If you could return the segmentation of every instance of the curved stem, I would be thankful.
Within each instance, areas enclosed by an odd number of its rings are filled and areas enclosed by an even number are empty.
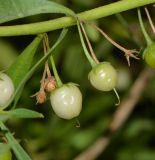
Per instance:
[[[50,58],[52,66],[54,76],[56,80],[57,86],[60,87],[63,85],[63,84],[58,74],[55,64],[53,57],[52,55]]]
[[[80,24],[80,25],[83,32],[85,38],[90,51],[91,55],[96,63],[99,63],[99,61],[96,56],[91,44],[88,37],[83,25],[81,21]]]
[[[29,35],[47,32],[50,31],[67,27],[74,25],[76,25],[76,19],[73,17],[63,17],[61,18],[60,18],[43,22],[34,23],[21,25],[9,26],[1,26],[0,29],[0,36],[10,36],[25,35]],[[121,0],[123,1],[119,1],[103,6],[93,9],[77,14],[77,16],[84,20],[93,20],[97,19],[111,15],[125,11],[142,6],[153,3],[155,3],[155,0],[134,0],[133,4],[131,1],[132,0]]]
[[[90,55],[85,44],[81,30],[80,26],[79,22],[80,23],[78,19],[77,20],[77,25],[80,38],[83,49],[86,56],[88,60],[92,67],[93,67],[98,63],[96,63],[94,59],[93,61],[93,59]]]
[[[146,42],[148,46],[152,44],[153,43],[145,28],[144,25],[141,14],[140,9],[136,10],[138,11],[138,17],[141,29],[142,32],[145,38]]]
[[[118,106],[120,105],[120,98],[118,93],[116,89],[114,88],[113,90],[116,96],[118,101],[115,105]]]
[[[90,25],[93,27],[103,35],[110,43],[119,49],[124,52],[126,52],[127,49],[123,47],[117,43],[111,38],[101,29],[97,26],[93,24]]]

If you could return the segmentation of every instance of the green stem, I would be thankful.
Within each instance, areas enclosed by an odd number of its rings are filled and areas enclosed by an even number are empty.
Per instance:
[[[13,101],[20,91],[21,89],[32,75],[41,63],[46,61],[49,56],[53,53],[53,51],[60,43],[64,38],[67,33],[68,29],[63,29],[61,33],[58,38],[54,44],[50,49],[47,54],[43,56],[40,60],[39,59],[35,65],[34,63],[34,66],[30,69],[28,73],[26,73],[26,74],[17,87],[14,93],[5,106],[1,107],[0,110],[3,110],[9,106]]]
[[[141,14],[140,9],[136,10],[138,11],[138,17],[141,29],[142,32],[145,38],[146,42],[148,46],[152,44],[153,42],[147,32],[144,26],[144,25]]]
[[[0,121],[0,127],[3,132],[4,132],[5,136],[6,137],[8,142],[15,154],[18,160],[32,160],[30,157],[20,145],[17,141],[13,136],[13,135],[5,125],[4,123]]]
[[[58,74],[55,64],[53,57],[54,56],[50,56],[50,58],[52,66],[54,76],[56,80],[56,82],[58,87],[61,87],[63,84]]]
[[[93,67],[97,64],[96,63],[90,55],[85,44],[81,30],[78,18],[77,21],[77,25],[80,38],[83,49],[86,56],[88,60],[92,67]]]
[[[34,23],[21,25],[9,26],[1,26],[0,29],[0,36],[11,36],[24,35],[28,35],[42,33],[50,31],[67,27],[74,25],[76,25],[76,19],[73,17],[63,17],[61,18],[60,18],[43,22]],[[134,2],[131,2],[131,0],[121,0],[123,1],[119,1],[103,6],[93,9],[77,14],[77,16],[84,20],[93,20],[97,19],[111,15],[125,11],[142,6],[153,3],[155,3],[155,0],[134,0]]]

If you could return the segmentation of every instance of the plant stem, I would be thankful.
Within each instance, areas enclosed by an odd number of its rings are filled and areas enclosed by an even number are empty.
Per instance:
[[[55,64],[53,57],[54,56],[50,56],[50,58],[52,66],[54,76],[58,87],[61,87],[63,84],[58,74]]]
[[[43,42],[44,54],[48,54],[47,53],[49,50],[50,49],[48,36],[46,32],[44,35],[44,36]],[[48,78],[51,78],[52,77],[48,63],[48,59],[45,63],[45,68],[47,75]]]
[[[148,46],[152,44],[153,43],[145,28],[144,25],[141,14],[140,9],[136,10],[138,11],[138,17],[141,29],[142,32],[145,38],[147,45]]]
[[[97,26],[93,24],[90,25],[93,27],[103,35],[110,43],[119,49],[124,52],[126,52],[127,49],[123,47],[117,43],[111,38],[101,29]]]
[[[91,44],[88,37],[83,25],[81,21],[80,24],[80,25],[83,32],[85,38],[88,46],[91,54],[93,58],[96,63],[99,63],[99,61],[96,56]]]
[[[56,81],[58,87],[61,87],[63,84],[58,74],[55,64],[54,60],[52,55],[51,54],[50,58],[52,66],[53,71]],[[44,37],[44,42],[43,40],[44,44],[44,50],[45,56],[50,49],[49,42],[49,41],[47,33],[46,33]],[[49,68],[48,61],[48,59],[45,63],[45,67],[48,79],[49,78],[53,77],[52,76]]]
[[[56,19],[43,22],[34,23],[21,25],[9,26],[1,26],[0,29],[0,36],[10,36],[25,35],[29,35],[47,32],[50,31],[67,27],[74,25],[76,25],[76,19],[73,17],[61,17],[63,18],[58,18]],[[77,14],[77,16],[84,20],[93,20],[97,19],[111,15],[125,11],[142,6],[153,3],[155,3],[155,0],[134,0],[134,2],[131,2],[131,0],[121,0],[123,1],[119,1],[103,6],[93,9]]]
[[[4,123],[0,121],[0,127],[2,131],[3,133],[4,131],[5,136],[7,139],[10,146],[14,152],[18,160],[32,160],[30,157],[20,145],[17,141],[13,136],[11,132],[9,130],[5,125]]]
[[[148,10],[146,6],[145,8],[144,8],[148,19],[153,32],[155,35],[155,27],[152,20]]]
[[[85,44],[81,30],[80,25],[80,23],[78,19],[77,20],[77,25],[80,38],[83,49],[86,56],[91,66],[94,67],[97,63],[95,61],[90,55]]]
[[[18,94],[19,93],[22,86],[24,86],[27,81],[32,75],[40,64],[43,62],[45,62],[52,53],[52,52],[59,44],[63,39],[67,33],[68,29],[63,29],[59,36],[57,40],[54,44],[50,49],[47,54],[43,56],[40,60],[37,60],[39,61],[35,64],[34,65],[24,77],[19,84],[16,89],[14,93],[5,106],[1,107],[0,109],[3,110],[9,106]]]

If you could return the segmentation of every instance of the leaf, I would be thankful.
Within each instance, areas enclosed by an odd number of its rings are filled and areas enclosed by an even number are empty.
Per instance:
[[[55,43],[46,55],[45,55],[34,65],[24,77],[17,87],[15,92],[14,94],[8,102],[1,110],[7,107],[8,106],[9,106],[16,96],[20,91],[21,88],[27,81],[32,75],[37,68],[42,62],[46,61],[48,57],[52,54],[52,52],[59,44],[63,39],[65,36],[68,30],[69,29],[63,29],[59,37]]]
[[[4,122],[0,122],[0,127],[1,129],[4,133],[6,137],[9,144],[13,150],[18,160],[32,160],[30,157],[19,144],[10,132],[8,128],[2,123]]]
[[[44,116],[40,113],[38,113],[38,112],[23,108],[20,108],[16,109],[8,111],[2,111],[5,112],[11,116],[11,117],[16,118],[43,118]]]
[[[45,0],[9,0],[0,0],[0,24],[8,21],[17,19],[22,18],[29,16],[35,15],[43,13],[61,13],[69,15],[74,15],[74,12],[68,8],[64,6],[51,1]]]
[[[14,85],[16,89],[18,85],[24,77],[26,73],[27,73],[30,68],[31,67],[33,58],[40,43],[43,37],[43,33],[41,36],[41,34],[37,36],[24,50],[18,57],[15,62],[11,65],[7,71],[7,73],[10,77],[12,80],[14,84]],[[13,108],[15,107],[19,99],[22,92],[24,86],[23,86],[18,94],[15,99]]]
[[[43,35],[38,35],[24,50],[18,57],[15,62],[11,65],[7,71],[7,73],[10,77],[12,80],[14,84],[15,88],[17,88],[17,87],[23,78],[30,68],[31,66],[34,55],[35,54],[38,47],[43,37]]]
[[[0,111],[0,117],[3,116],[7,118],[13,117],[14,118],[43,118],[44,116],[40,113],[38,113],[38,112],[23,108],[17,108],[19,109],[15,109],[8,111]]]

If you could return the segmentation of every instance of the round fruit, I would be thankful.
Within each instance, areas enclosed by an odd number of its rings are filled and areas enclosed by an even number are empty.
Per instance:
[[[152,68],[155,68],[155,43],[152,44],[145,49],[143,55],[143,57],[148,65]]]
[[[12,81],[9,76],[8,76],[4,73],[0,72],[0,106],[4,106],[8,101],[10,99],[14,92],[14,86]]]
[[[64,84],[62,87],[58,88],[57,88],[53,91],[51,93],[50,99],[52,107],[57,116],[64,119],[71,119],[78,116],[80,114],[82,107],[82,95],[79,89],[76,85],[72,83],[67,83],[69,84]]]
[[[97,89],[103,91],[109,91],[115,88],[117,81],[117,73],[114,67],[108,62],[103,62],[101,63],[96,65],[90,72],[88,76],[88,80],[89,79],[91,84]]]

